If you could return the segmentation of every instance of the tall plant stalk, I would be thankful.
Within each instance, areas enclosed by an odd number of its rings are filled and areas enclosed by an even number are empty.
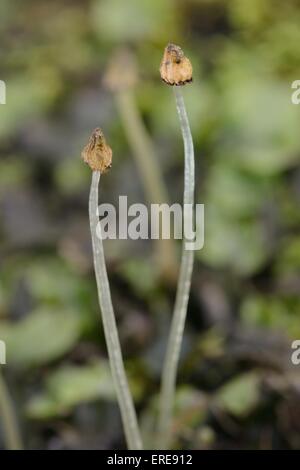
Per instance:
[[[1,426],[3,430],[5,445],[8,450],[22,450],[23,448],[22,440],[19,432],[17,420],[15,415],[13,403],[8,390],[0,369],[0,410]]]
[[[104,331],[111,370],[114,382],[127,444],[130,450],[138,450],[142,449],[142,443],[132,396],[129,387],[125,371],[118,333],[111,295],[105,260],[101,231],[101,227],[98,216],[98,190],[101,174],[105,172],[111,165],[111,159],[112,153],[110,148],[106,143],[101,129],[96,129],[92,135],[89,143],[82,153],[84,160],[89,164],[93,171],[89,200],[89,217],[93,251],[94,267]]]
[[[92,175],[92,181],[89,202],[89,213],[94,259],[94,266],[100,304],[105,337],[107,346],[112,374],[116,389],[126,438],[129,449],[142,449],[142,443],[138,426],[136,414],[125,371],[119,339],[113,307],[106,267],[102,240],[99,237],[99,226],[97,227],[99,220],[97,215],[98,203],[98,186],[100,179],[100,171],[94,171]],[[98,237],[96,231],[98,229]]]
[[[159,409],[159,423],[158,444],[160,448],[168,448],[170,443],[172,418],[176,386],[176,380],[179,358],[186,318],[194,260],[194,251],[185,249],[187,240],[184,237],[183,242],[180,271],[179,276],[175,304],[170,333],[167,346],[166,356],[163,364],[161,390]],[[195,172],[193,139],[191,134],[189,122],[182,92],[180,85],[191,80],[191,70],[187,67],[190,63],[184,62],[187,60],[178,46],[170,45],[166,48],[167,56],[167,68],[173,58],[175,66],[171,70],[167,69],[168,74],[165,76],[164,61],[161,66],[162,79],[173,79],[174,91],[176,104],[184,145],[184,194],[183,199],[184,207],[194,207]],[[191,220],[186,220],[192,216],[190,212],[184,212],[184,223],[191,223]],[[182,66],[186,66],[184,70],[175,68],[178,64]]]

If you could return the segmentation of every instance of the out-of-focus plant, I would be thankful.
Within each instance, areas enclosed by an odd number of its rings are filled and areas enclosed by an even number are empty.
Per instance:
[[[105,85],[113,94],[122,122],[126,135],[136,161],[148,203],[151,204],[157,204],[168,203],[169,198],[167,189],[164,182],[160,165],[159,165],[153,143],[145,125],[136,102],[133,90],[138,81],[138,77],[137,66],[133,54],[127,49],[120,49],[115,53],[107,70],[104,80]],[[161,237],[155,242],[156,260],[159,267],[159,272],[166,281],[173,281],[177,271],[176,254],[176,248],[173,239],[162,239]]]
[[[19,430],[14,408],[13,402],[11,398],[10,394],[5,382],[1,369],[0,370],[0,412],[1,422],[6,448],[10,450],[21,450],[23,447],[21,436]]]

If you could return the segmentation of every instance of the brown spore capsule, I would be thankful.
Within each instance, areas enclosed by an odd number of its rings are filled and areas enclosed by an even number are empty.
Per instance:
[[[184,54],[183,50],[178,46],[174,44],[169,43],[165,49],[162,61],[160,67],[160,74],[163,81],[169,85],[181,86],[186,84],[192,82],[192,71],[193,73],[192,65],[190,61]]]
[[[101,174],[105,173],[107,170],[111,168],[112,162],[112,150],[106,142],[103,132],[100,128],[96,128],[92,133],[87,144],[84,148],[81,155],[84,162],[88,164],[93,171],[100,171]]]

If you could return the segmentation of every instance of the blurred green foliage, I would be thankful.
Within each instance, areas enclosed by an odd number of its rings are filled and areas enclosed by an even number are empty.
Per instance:
[[[113,170],[103,182],[101,199],[112,203],[123,193],[135,202],[145,199],[113,100],[101,83],[105,69],[115,47],[127,45],[137,57],[140,79],[134,92],[140,112],[152,137],[172,201],[181,202],[183,151],[171,89],[160,83],[158,70],[163,48],[168,41],[179,42],[194,64],[194,84],[183,89],[195,142],[197,175],[196,189],[198,201],[205,203],[205,245],[197,257],[182,364],[186,366],[180,373],[174,429],[174,446],[192,448],[258,448],[267,434],[273,447],[294,447],[300,430],[287,411],[295,388],[285,395],[276,375],[264,396],[260,387],[274,371],[249,355],[232,354],[241,330],[246,338],[253,331],[262,333],[267,340],[278,334],[289,351],[290,341],[299,337],[300,245],[299,234],[300,172],[299,107],[291,104],[291,82],[300,78],[300,2],[296,0],[231,0],[141,0],[29,1],[3,0],[0,5],[1,77],[7,84],[7,104],[0,107],[0,206],[1,212],[0,339],[7,341],[7,376],[22,418],[28,447],[51,447],[51,440],[43,431],[48,429],[68,447],[58,430],[62,416],[84,441],[85,418],[76,417],[81,406],[101,401],[108,414],[115,410],[114,393],[105,356],[91,256],[87,207],[90,174],[78,157],[93,127],[102,126],[114,151]],[[129,373],[149,440],[153,439],[153,415],[163,352],[175,291],[159,283],[150,244],[107,242],[108,266],[125,359],[130,361]],[[97,446],[124,446],[117,416],[105,420],[96,406],[92,409],[103,433]],[[242,435],[226,424],[228,419],[246,422]],[[285,383],[287,371],[280,369],[276,372]],[[255,341],[250,349],[256,353]]]
[[[259,392],[259,376],[254,372],[250,372],[238,376],[224,385],[219,389],[215,398],[215,405],[224,411],[224,410],[237,417],[245,417],[253,411],[260,401]]]

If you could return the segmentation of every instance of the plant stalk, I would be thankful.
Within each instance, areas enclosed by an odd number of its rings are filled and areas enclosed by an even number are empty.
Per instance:
[[[22,440],[19,431],[17,421],[14,410],[14,406],[7,387],[1,371],[0,369],[0,411],[1,423],[3,430],[4,437],[6,449],[11,450],[22,450],[23,448]]]
[[[112,374],[116,389],[127,445],[130,450],[138,450],[142,449],[142,443],[135,410],[126,375],[123,360],[113,307],[112,303],[110,290],[105,261],[103,245],[101,235],[101,224],[97,227],[99,220],[98,215],[98,189],[100,178],[100,171],[93,171],[92,178],[89,201],[89,210],[90,226],[92,241],[95,273],[98,291],[99,302],[102,314],[102,318],[104,331]]]
[[[159,407],[158,438],[158,447],[164,449],[170,446],[172,418],[174,404],[176,384],[176,380],[179,358],[186,318],[194,260],[194,250],[186,250],[184,237],[183,242],[180,270],[175,303],[167,349],[165,360],[163,365],[161,391]],[[193,142],[181,87],[174,86],[174,91],[177,109],[184,145],[184,195],[183,200],[184,204],[194,205],[195,171]]]

